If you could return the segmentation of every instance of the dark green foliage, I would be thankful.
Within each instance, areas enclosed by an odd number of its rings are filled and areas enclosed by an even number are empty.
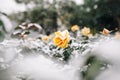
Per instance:
[[[54,31],[56,31],[57,25],[57,12],[55,10],[51,9],[45,9],[37,8],[33,10],[30,12],[31,17],[30,18],[31,23],[32,22],[39,23],[42,27],[43,25],[43,29],[47,31],[45,32],[51,31],[49,30]]]
[[[5,34],[3,30],[3,23],[0,19],[0,42],[4,40],[5,36]]]
[[[5,37],[4,32],[0,31],[0,42],[4,40]]]
[[[3,24],[1,20],[0,21],[0,26],[1,28]]]
[[[95,29],[100,30],[104,28],[104,27],[110,30],[115,30],[113,29],[118,28],[120,27],[119,22],[117,19],[120,19],[120,18],[117,17],[120,15],[120,8],[119,10],[120,5],[118,4],[120,4],[120,0],[84,0],[85,2],[85,4],[83,6],[84,10],[89,7],[90,9],[90,11],[89,12],[85,12],[84,15],[86,15],[87,19],[88,17],[88,22],[87,20],[86,24],[90,24],[89,26],[93,27],[91,28],[97,28]],[[95,8],[96,5],[96,10]],[[82,16],[84,17],[86,16]]]
[[[73,48],[68,47],[68,49],[67,47],[63,53],[63,59],[64,61],[68,61],[70,58],[72,51],[73,53]]]

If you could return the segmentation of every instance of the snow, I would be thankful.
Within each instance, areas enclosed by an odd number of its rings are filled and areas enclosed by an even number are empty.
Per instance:
[[[76,70],[72,65],[64,65],[60,63],[55,61],[50,58],[43,56],[41,51],[37,52],[32,51],[32,49],[28,54],[30,55],[26,55],[27,52],[26,51],[22,52],[21,51],[22,48],[26,48],[23,46],[28,46],[28,48],[33,44],[35,43],[26,44],[30,40],[24,42],[20,40],[16,39],[11,39],[13,40],[5,40],[1,43],[0,44],[0,54],[1,58],[0,59],[3,64],[0,64],[0,80],[20,80],[20,78],[27,78],[27,80],[79,80],[78,77]],[[20,44],[25,44],[27,45],[22,45]],[[36,46],[38,45],[35,45],[32,47]],[[36,44],[38,44],[37,41]]]
[[[109,69],[107,69],[102,72],[101,73],[101,74],[97,76],[96,80],[107,80],[105,79],[110,80],[120,80],[120,40],[118,39],[119,40],[114,39],[113,40],[109,40],[102,42],[99,43],[99,45],[95,47],[92,54],[96,55],[98,58],[104,61],[106,61],[111,65],[107,68]]]
[[[16,13],[18,11],[25,11],[25,5],[23,4],[18,4],[13,0],[0,0],[0,11],[1,11],[8,14],[12,13]]]
[[[13,27],[11,21],[10,22],[9,18],[5,17],[7,16],[2,15],[1,14],[0,19],[3,23],[4,25],[5,31],[9,33],[10,32],[12,31]]]

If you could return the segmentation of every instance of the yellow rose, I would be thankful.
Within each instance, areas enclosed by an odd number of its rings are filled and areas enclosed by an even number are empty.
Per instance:
[[[49,39],[48,36],[43,36],[42,38],[42,42],[43,40],[44,42],[48,40]]]
[[[92,38],[93,36],[93,34],[88,34],[88,38]]]
[[[54,38],[54,36],[55,35],[51,34],[48,36],[50,40]]]
[[[66,30],[62,32],[61,31],[55,32],[55,36],[53,40],[54,44],[59,47],[62,48],[67,48],[68,46],[68,44],[70,40],[69,36],[69,32]]]
[[[108,35],[110,32],[108,29],[104,28],[102,32],[103,35]]]
[[[77,25],[75,25],[71,27],[71,30],[74,32],[78,30],[79,30],[79,26]]]
[[[90,28],[85,27],[81,30],[81,34],[84,36],[88,36],[90,33]]]
[[[120,39],[120,33],[119,32],[115,32],[115,37],[116,39]]]

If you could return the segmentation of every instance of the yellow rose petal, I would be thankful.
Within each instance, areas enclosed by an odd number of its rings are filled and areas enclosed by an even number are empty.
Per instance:
[[[42,38],[42,42],[43,40],[44,42],[48,40],[49,39],[48,36],[43,36]]]
[[[53,41],[55,45],[61,48],[67,48],[68,47],[69,39],[70,41],[69,37],[69,33],[66,29],[65,31],[61,32],[60,31],[56,32],[55,33],[56,36],[54,37]]]
[[[109,35],[111,31],[107,30],[109,29],[104,28],[102,32],[103,35]]]
[[[115,33],[115,38],[118,39],[120,39],[120,33],[118,32]]]
[[[88,36],[90,33],[90,28],[85,27],[81,30],[81,34],[84,36]]]
[[[74,32],[78,30],[79,30],[79,26],[77,25],[75,25],[71,27],[71,30]]]

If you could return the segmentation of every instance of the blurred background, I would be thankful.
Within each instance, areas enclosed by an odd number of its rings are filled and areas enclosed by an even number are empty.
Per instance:
[[[66,28],[70,29],[72,25],[79,25],[81,28],[85,26],[89,27],[92,29],[93,33],[97,33],[95,32],[100,31],[104,28],[106,28],[110,30],[119,30],[120,28],[120,0],[0,0],[0,28],[2,32],[11,32],[12,29],[20,24],[24,22],[31,23],[29,22],[36,23],[42,26],[42,27],[45,31],[45,34],[50,35],[48,34],[52,33],[57,30],[62,30]]]
[[[17,31],[17,27],[20,27],[20,31],[18,30],[15,35],[18,34],[18,39],[22,39],[24,44],[20,44],[22,43],[18,40],[15,40],[3,42],[4,43],[9,45],[10,43],[10,49],[6,48],[7,46],[5,45],[6,47],[0,46],[1,51],[0,53],[5,53],[6,59],[8,58],[9,60],[9,55],[12,60],[11,53],[15,53],[17,52],[13,51],[13,46],[18,47],[18,45],[21,49],[17,51],[23,53],[33,53],[34,51],[35,50],[39,52],[43,54],[49,53],[51,56],[50,52],[53,53],[52,56],[56,57],[62,57],[67,61],[67,60],[71,54],[74,50],[77,51],[77,50],[76,48],[75,50],[73,45],[79,44],[81,44],[80,48],[77,49],[82,51],[78,51],[77,53],[83,53],[81,52],[90,53],[92,52],[89,49],[89,42],[91,47],[92,44],[93,48],[97,46],[94,42],[99,42],[99,40],[103,41],[104,42],[104,39],[109,39],[109,37],[104,38],[103,35],[101,38],[99,35],[95,36],[95,40],[91,41],[85,41],[89,38],[85,38],[86,40],[82,42],[82,39],[76,38],[75,37],[76,40],[74,42],[70,41],[70,45],[71,43],[73,47],[63,50],[64,51],[62,56],[58,53],[63,52],[61,51],[52,45],[52,47],[50,46],[51,42],[48,40],[48,44],[43,44],[40,40],[40,44],[39,45],[36,39],[36,43],[31,42],[32,38],[29,42],[29,39],[25,41],[24,40],[26,36],[25,34],[30,34],[28,33],[32,32],[32,36],[36,37],[34,31],[31,31],[26,29],[25,30],[26,26],[30,26],[30,29],[34,27],[36,27],[35,32],[38,30],[37,37],[38,40],[38,38],[42,40],[42,37],[44,35],[50,36],[51,33],[53,33],[58,30],[63,30],[68,29],[70,32],[70,30],[73,25],[77,25],[81,28],[85,27],[89,27],[91,31],[89,31],[93,34],[98,33],[104,29],[102,28],[105,28],[113,32],[111,34],[117,31],[120,31],[120,0],[0,0],[0,42],[7,38],[7,39],[12,37],[13,38],[12,34],[16,31]],[[110,74],[109,76],[109,72],[106,71],[105,75],[108,73],[107,78],[112,78],[107,80],[114,80],[116,77],[116,73],[118,79],[115,80],[120,80],[119,73],[120,75],[120,57],[119,52],[120,42],[114,42],[114,41],[108,44],[105,43],[99,43],[104,45],[102,46],[98,47],[94,53],[98,53],[98,57],[99,55],[100,57],[105,55],[105,59],[107,59],[113,62],[113,64],[117,65],[117,67],[110,68]],[[106,63],[102,62],[97,59],[96,56],[89,57],[85,64],[89,68],[84,71],[81,71],[82,73],[83,78],[86,78],[83,80],[95,80],[93,79],[97,74],[100,67],[101,69],[101,64],[106,64],[102,66],[106,66],[108,64],[108,68],[110,64]],[[74,61],[82,61],[82,58],[79,58],[79,60],[77,59]],[[106,79],[106,77],[106,76],[101,79],[96,79],[98,80],[102,80]],[[71,33],[76,37],[77,33]],[[81,40],[81,42],[80,43],[76,42],[78,41]],[[53,56],[58,52],[57,56]],[[36,64],[36,56],[35,59],[35,63],[33,64]],[[31,65],[30,68],[30,72],[32,72],[31,69]],[[118,34],[117,37],[119,36],[120,38],[120,34]],[[23,47],[22,49],[20,45],[24,46]],[[25,22],[27,24],[21,24]],[[39,37],[38,35],[43,35]],[[26,64],[28,62],[25,62],[25,66]],[[0,72],[0,76],[3,76],[1,74]],[[45,38],[46,41],[48,38],[47,36],[47,39]],[[6,54],[10,53],[7,56]],[[32,58],[29,60],[32,61]],[[35,66],[35,70],[37,70],[36,68]],[[36,25],[39,24],[40,26]],[[4,54],[0,54],[3,55],[4,57]],[[52,35],[51,38],[53,38]],[[2,61],[1,58],[0,61]],[[9,77],[8,80],[10,80]],[[55,52],[54,49],[56,50]],[[89,66],[90,63],[90,68]],[[53,47],[53,51],[52,50]]]

